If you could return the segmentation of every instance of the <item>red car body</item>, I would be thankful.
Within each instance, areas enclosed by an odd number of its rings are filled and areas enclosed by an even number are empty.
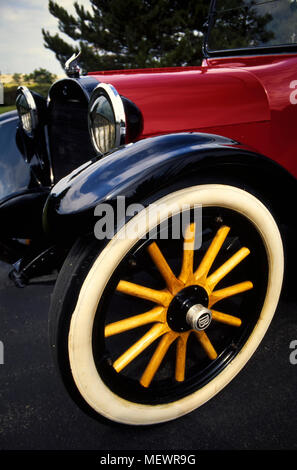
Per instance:
[[[297,84],[297,54],[275,55],[205,59],[200,67],[187,67],[115,71],[107,72],[93,72],[89,73],[100,82],[112,84],[121,95],[128,97],[138,106],[142,113],[144,125],[143,130],[137,140],[152,136],[187,131],[211,133],[231,138],[247,147],[272,159],[281,165],[297,178],[295,130],[297,118],[297,102],[294,89]]]

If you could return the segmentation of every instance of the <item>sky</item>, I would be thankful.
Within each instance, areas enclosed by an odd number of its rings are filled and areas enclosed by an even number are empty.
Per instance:
[[[4,74],[13,73],[31,73],[34,69],[42,67],[57,75],[63,75],[63,70],[53,52],[44,47],[41,29],[44,28],[52,33],[58,32],[58,20],[50,14],[48,10],[48,0],[0,0],[0,73]],[[73,4],[75,0],[56,0],[59,5],[64,7],[68,11],[74,14]],[[90,7],[90,0],[78,0],[78,3],[86,7]],[[63,38],[71,43],[71,39],[60,33]]]

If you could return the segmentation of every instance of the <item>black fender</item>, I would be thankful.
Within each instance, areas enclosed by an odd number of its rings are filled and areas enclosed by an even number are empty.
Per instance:
[[[85,233],[92,232],[95,224],[94,209],[97,205],[105,202],[115,204],[117,196],[125,196],[127,204],[143,201],[163,189],[176,186],[182,181],[189,185],[198,183],[202,176],[208,181],[223,181],[227,178],[239,179],[243,186],[247,184],[263,194],[263,198],[276,203],[281,217],[285,218],[288,214],[283,210],[282,203],[294,188],[296,191],[296,180],[282,167],[270,159],[251,150],[228,138],[204,133],[179,133],[148,138],[122,147],[100,159],[88,162],[63,179],[53,187],[45,205],[43,217],[43,227],[49,237],[55,239],[72,239]]]

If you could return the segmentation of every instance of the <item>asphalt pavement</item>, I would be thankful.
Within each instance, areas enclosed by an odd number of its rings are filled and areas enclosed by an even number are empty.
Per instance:
[[[53,288],[52,284],[31,285],[23,289],[17,289],[7,277],[9,266],[0,263],[0,340],[4,347],[4,364],[0,364],[0,450],[7,450],[147,450],[245,450],[265,450],[297,449],[297,366],[290,362],[292,340],[297,340],[297,319],[296,302],[288,299],[282,299],[272,324],[259,348],[240,374],[219,394],[199,409],[179,419],[165,424],[146,427],[120,426],[110,422],[98,422],[83,413],[69,398],[55,370],[49,349],[47,332],[49,303]]]

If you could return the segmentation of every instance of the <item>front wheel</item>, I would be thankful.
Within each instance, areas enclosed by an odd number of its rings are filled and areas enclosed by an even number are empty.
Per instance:
[[[150,206],[145,208],[126,223],[112,239],[101,245],[94,241],[80,240],[71,251],[59,275],[50,312],[51,342],[65,384],[74,398],[85,404],[97,413],[117,422],[139,425],[158,423],[174,419],[199,407],[226,386],[248,361],[260,343],[272,319],[278,303],[283,280],[284,260],[281,237],[276,223],[269,210],[253,195],[236,187],[216,183],[185,188],[166,195],[153,202],[159,213],[157,225],[148,214]],[[180,238],[174,235],[172,228],[186,206],[188,223]],[[194,216],[197,205],[203,209],[201,219]]]

